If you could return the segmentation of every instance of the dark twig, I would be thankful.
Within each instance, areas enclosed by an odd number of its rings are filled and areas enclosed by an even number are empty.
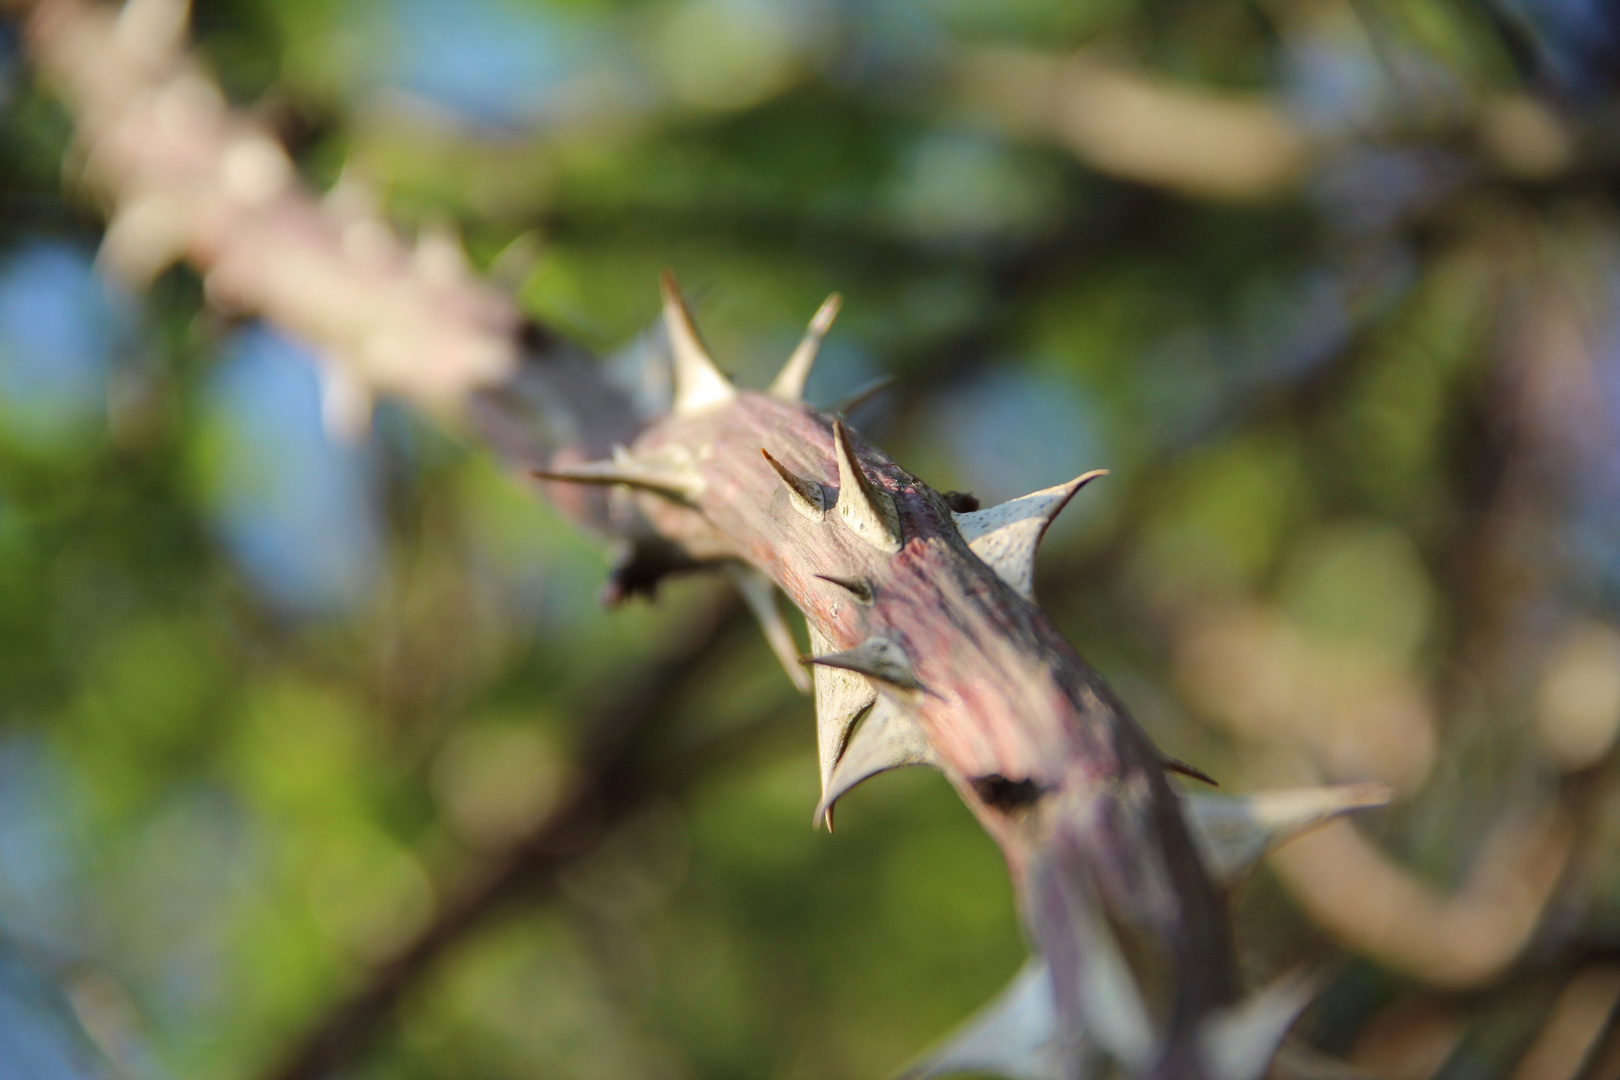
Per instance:
[[[263,1074],[265,1080],[315,1080],[359,1058],[375,1041],[400,1004],[458,945],[516,904],[537,902],[552,893],[559,870],[592,849],[603,834],[649,801],[687,783],[695,773],[648,761],[647,746],[665,725],[668,705],[702,668],[701,662],[739,619],[741,604],[728,596],[702,606],[673,647],[600,701],[588,718],[578,774],[570,796],[446,903],[436,918],[390,959],[377,966],[359,988],[332,1008],[282,1059]]]

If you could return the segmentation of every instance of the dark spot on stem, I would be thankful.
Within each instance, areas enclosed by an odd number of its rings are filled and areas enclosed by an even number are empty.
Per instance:
[[[989,806],[1003,813],[1026,809],[1034,805],[1044,793],[1043,789],[1031,779],[1013,781],[997,773],[973,779],[972,786],[981,799]]]
[[[980,509],[980,501],[971,493],[952,491],[947,491],[941,496],[953,512],[961,514],[970,513]]]
[[[641,538],[631,544],[615,562],[599,595],[600,602],[608,608],[617,607],[637,595],[655,599],[659,583],[669,575],[697,570],[701,567],[678,547],[659,538]]]

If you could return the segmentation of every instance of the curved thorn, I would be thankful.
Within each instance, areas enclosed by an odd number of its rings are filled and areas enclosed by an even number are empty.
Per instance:
[[[798,512],[815,522],[823,520],[826,508],[826,493],[820,483],[800,476],[788,469],[767,451],[761,447],[762,455],[782,481],[789,493],[791,503]]]
[[[830,328],[842,304],[842,297],[834,292],[822,304],[811,321],[806,333],[768,390],[770,394],[778,399],[794,403],[802,402],[805,385],[824,337]]]
[[[890,686],[905,690],[917,690],[921,688],[903,651],[893,642],[881,637],[872,637],[852,649],[825,655],[800,657],[800,663],[841,669],[857,673]]]
[[[944,1043],[902,1069],[892,1080],[928,1080],[960,1073],[987,1073],[1019,1080],[1074,1080],[1082,1075],[1082,1034],[1061,1032],[1055,1010],[1049,966],[1037,956],[1029,959],[1001,993],[948,1036]]]
[[[962,536],[974,553],[1025,599],[1033,601],[1034,559],[1040,540],[1055,517],[1081,488],[1094,479],[1109,474],[1107,469],[1089,471],[1067,483],[1031,493],[986,509],[964,514],[951,513]]]
[[[1285,975],[1247,999],[1205,1021],[1200,1033],[1200,1047],[1211,1080],[1258,1080],[1266,1074],[1281,1042],[1300,1014],[1316,995],[1320,987],[1321,977],[1300,971]]]
[[[678,415],[692,415],[728,402],[735,397],[736,391],[730,382],[716,367],[702,344],[687,306],[671,273],[667,270],[660,276],[663,299],[663,312],[673,360],[674,390],[673,411]]]
[[[748,606],[760,624],[768,644],[782,665],[796,689],[807,694],[811,689],[811,677],[798,661],[799,651],[790,627],[778,607],[774,582],[762,572],[750,566],[735,564],[728,567],[728,572]]]
[[[1335,786],[1282,790],[1235,796],[1204,793],[1182,795],[1190,831],[1212,877],[1229,883],[1253,868],[1268,851],[1293,838],[1347,813],[1386,805],[1392,797],[1392,789],[1381,783],[1361,783]]]
[[[844,416],[861,408],[882,393],[896,385],[899,380],[894,376],[883,376],[870,381],[831,405],[825,411],[835,415]]]
[[[841,797],[860,783],[880,773],[905,766],[937,764],[938,758],[918,724],[904,708],[890,699],[880,699],[855,730],[837,763],[816,810],[813,820],[827,816]]]
[[[850,445],[843,424],[835,420],[833,426],[834,450],[839,472],[839,492],[836,506],[839,516],[850,530],[877,549],[890,554],[898,553],[902,545],[898,516],[891,496],[874,485],[861,467]]]
[[[818,666],[813,668],[815,692],[819,768],[822,792],[826,791],[837,762],[842,755],[856,724],[878,700],[878,694],[868,679],[857,673],[833,667]],[[832,644],[810,622],[809,633],[813,653],[825,653]],[[829,813],[827,823],[831,831],[831,817]]]

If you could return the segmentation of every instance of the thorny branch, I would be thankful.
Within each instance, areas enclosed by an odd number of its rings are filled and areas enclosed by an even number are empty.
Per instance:
[[[942,770],[1005,853],[1038,958],[966,1035],[917,1067],[919,1077],[972,1068],[1071,1078],[1107,1058],[1134,1075],[1255,1080],[1310,994],[1307,982],[1289,978],[1245,1001],[1226,913],[1230,885],[1277,840],[1386,796],[1367,786],[1230,799],[1180,796],[1165,778],[1168,763],[1032,601],[1033,554],[1046,525],[1091,475],[984,511],[950,503],[831,418],[801,404],[803,383],[836,305],[825,308],[769,393],[739,393],[712,366],[673,283],[665,282],[665,313],[675,359],[675,412],[646,424],[588,360],[521,318],[507,298],[475,281],[450,238],[426,234],[408,251],[355,192],[339,188],[320,206],[301,190],[286,152],[260,127],[233,113],[183,51],[185,5],[169,0],[132,0],[118,16],[80,0],[40,0],[29,20],[32,56],[75,114],[82,152],[80,180],[108,204],[103,265],[137,284],[180,257],[199,268],[212,302],[272,319],[320,349],[327,416],[335,430],[358,431],[376,394],[397,395],[497,448],[512,465],[538,470],[565,512],[630,545],[610,592],[622,597],[675,570],[726,569],[793,672],[792,637],[774,610],[778,587],[805,613],[811,631],[824,797],[815,815],[830,826],[837,797],[870,774],[919,763]],[[671,678],[667,669],[602,717],[603,741],[574,797],[288,1058],[277,1077],[310,1077],[348,1056],[449,944],[519,891],[542,889],[560,861],[634,802],[628,790],[647,781],[633,752]],[[1209,194],[1239,196],[1294,182],[1308,153],[1280,116],[1254,103],[1180,97],[1089,57],[1020,71],[1027,94],[999,106],[1044,125],[1105,170],[1177,188],[1201,142],[1174,140],[1177,154],[1105,143],[1087,111],[1110,101],[1143,117],[1228,130],[1258,147],[1250,174],[1217,174]]]
[[[1223,895],[1210,874],[1235,875],[1276,836],[1377,797],[1363,791],[1297,797],[1266,809],[1240,799],[1187,819],[1157,753],[1102,683],[1030,602],[1034,549],[1046,525],[1088,477],[985,512],[959,514],[929,489],[800,401],[805,378],[836,307],[826,307],[768,395],[738,394],[712,365],[671,282],[665,280],[666,315],[675,358],[675,411],[633,437],[634,415],[588,366],[537,332],[525,336],[511,307],[471,281],[443,244],[405,253],[373,218],[345,207],[317,208],[300,194],[284,152],[262,132],[226,111],[215,90],[183,57],[181,7],[156,0],[129,5],[118,18],[73,0],[38,5],[30,25],[33,53],[79,117],[87,183],[112,204],[104,258],[110,268],[139,280],[180,255],[198,264],[213,300],[269,316],[323,347],[329,418],[355,428],[374,393],[393,393],[474,428],[516,461],[543,465],[563,507],[647,550],[675,554],[658,565],[730,565],[780,653],[792,651],[769,588],[779,585],[809,618],[814,646],[826,824],[839,793],[877,771],[913,763],[939,766],[1005,851],[1042,964],[1029,980],[1051,1019],[1030,1044],[997,1047],[1004,1068],[1030,1057],[1066,1076],[1105,1054],[1137,1074],[1253,1080],[1307,997],[1292,983],[1242,1009]],[[377,996],[352,1003],[350,1021],[362,1029],[389,1004],[397,980],[384,980]],[[429,936],[396,963],[405,973],[430,961],[444,939]],[[575,485],[611,488],[610,499],[581,497]],[[961,1067],[960,1053],[947,1048],[935,1068]],[[611,460],[585,461],[624,441]],[[329,1052],[318,1034],[310,1061]]]

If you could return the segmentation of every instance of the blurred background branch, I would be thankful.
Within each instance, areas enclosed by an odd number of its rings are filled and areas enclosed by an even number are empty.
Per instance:
[[[758,738],[777,716],[719,738],[696,752],[668,753],[666,713],[689,681],[704,677],[700,666],[723,632],[736,630],[742,605],[730,599],[710,602],[679,628],[678,644],[641,671],[626,672],[580,724],[588,740],[557,804],[514,840],[461,874],[440,912],[373,971],[267,1074],[275,1080],[305,1080],[331,1074],[360,1057],[393,1019],[400,1003],[434,972],[444,955],[515,903],[533,903],[552,898],[568,865],[588,857],[606,836],[646,806],[680,795],[701,764]]]

